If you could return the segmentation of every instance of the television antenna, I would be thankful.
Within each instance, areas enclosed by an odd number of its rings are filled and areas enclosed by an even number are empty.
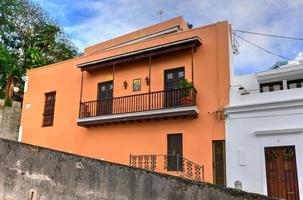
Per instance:
[[[160,9],[157,13],[159,16],[160,21],[162,21],[162,15],[164,14],[164,10]]]

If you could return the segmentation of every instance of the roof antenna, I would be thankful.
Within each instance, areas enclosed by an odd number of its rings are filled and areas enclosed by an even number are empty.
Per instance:
[[[164,11],[160,9],[157,13],[159,16],[160,21],[162,21],[162,16],[164,13]]]

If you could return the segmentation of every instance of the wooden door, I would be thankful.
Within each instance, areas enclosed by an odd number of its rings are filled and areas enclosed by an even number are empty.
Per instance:
[[[113,81],[109,81],[105,82],[102,82],[98,84],[98,88],[97,97],[98,101],[97,106],[97,115],[103,115],[112,114],[113,98]]]
[[[295,146],[285,146],[283,147],[266,147],[265,150],[266,169],[267,185],[268,196],[286,200],[299,200],[299,194],[297,172],[296,159]]]
[[[168,143],[167,150],[167,156],[168,154],[167,161],[167,170],[170,171],[182,171],[183,168],[182,163],[183,152],[182,143],[182,134],[168,134],[167,139],[167,145]]]
[[[218,141],[213,141],[213,176],[214,184],[226,186],[225,169],[225,141],[223,140],[216,140]]]
[[[181,92],[175,89],[179,89],[179,84],[181,80],[184,80],[184,67],[180,67],[182,68],[178,68],[166,70],[164,72],[164,92],[165,90],[164,97],[164,106],[165,108],[170,107],[179,107],[181,104]]]

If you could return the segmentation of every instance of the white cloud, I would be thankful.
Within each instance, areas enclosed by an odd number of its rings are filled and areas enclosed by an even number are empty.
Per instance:
[[[303,51],[300,51],[295,58],[295,60],[302,60],[303,58]]]
[[[73,15],[81,15],[88,12],[91,16],[77,23],[70,23],[64,27],[67,32],[80,49],[94,44],[135,30],[160,21],[157,12],[160,9],[164,10],[163,20],[181,15],[196,27],[202,25],[218,21],[227,20],[231,23],[234,29],[237,29],[281,35],[298,36],[303,35],[303,31],[300,25],[303,20],[303,0],[245,0],[241,1],[237,0],[185,0],[155,0],[151,1],[133,0],[113,0],[109,1],[87,0],[76,1],[68,0],[62,1],[57,8],[51,0],[39,0],[44,2],[44,6],[52,15],[57,16],[56,19],[69,20],[66,15],[74,10],[78,10]],[[283,59],[263,52],[239,39],[240,47],[240,54],[234,58],[234,66],[236,73],[245,73],[263,70],[269,67],[274,63]],[[282,39],[276,39],[254,35],[242,34],[246,39],[258,45],[287,57],[294,58],[303,47],[302,42]]]

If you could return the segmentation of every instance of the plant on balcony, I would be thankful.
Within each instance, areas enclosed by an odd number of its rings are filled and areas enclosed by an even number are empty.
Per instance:
[[[181,95],[181,105],[191,105],[192,101],[192,97],[191,93],[193,86],[192,82],[190,82],[186,79],[179,81],[179,87],[181,90],[180,89]]]

